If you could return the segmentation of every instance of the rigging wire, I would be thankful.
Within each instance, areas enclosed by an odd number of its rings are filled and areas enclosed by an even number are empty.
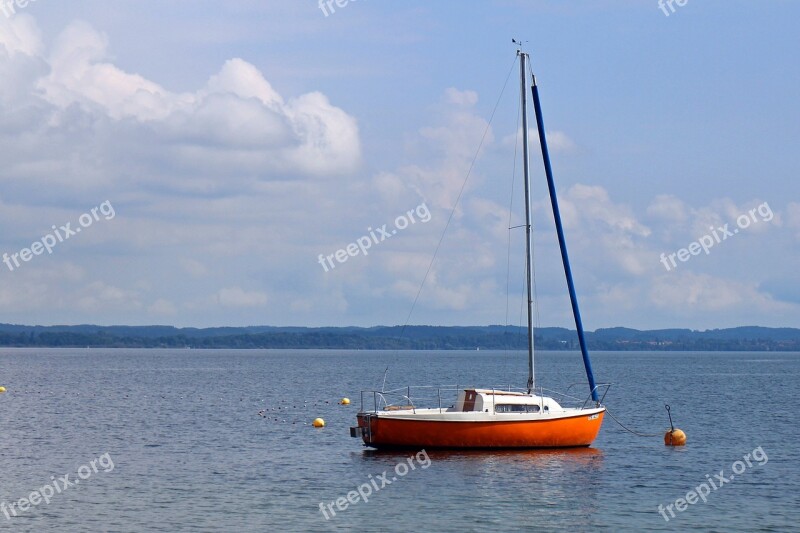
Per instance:
[[[469,167],[451,211],[436,247],[428,267],[417,292],[405,322],[401,330],[400,337],[401,339],[410,320],[424,285],[428,278],[445,236],[454,216],[468,181],[490,128],[496,112],[506,88],[509,79],[516,63],[516,55],[504,82],[504,83],[486,126],[477,149]]]
[[[525,305],[527,296],[526,293],[526,285],[524,280],[527,274],[527,258],[523,258],[522,273],[521,278],[524,282],[521,285],[519,315],[517,330],[517,335],[516,339],[519,344],[523,344],[527,341],[526,336],[527,323],[523,324],[525,313]],[[525,227],[523,225],[519,227]]]
[[[534,314],[534,322],[536,327],[541,327],[538,300],[538,294],[536,281],[535,256],[535,235],[532,226],[531,235],[531,250],[532,262],[531,266],[532,274],[532,280],[531,280],[533,292]]]
[[[516,167],[519,138],[520,105],[518,102],[516,135],[514,151],[514,160],[512,172],[511,192],[509,201],[508,232],[507,265],[507,295],[505,323],[508,325],[510,298],[510,271],[511,249],[511,243],[512,227],[513,205],[516,171]]]
[[[523,342],[523,327],[527,329],[527,324],[523,324],[525,312],[526,298],[527,298],[526,291],[527,286],[524,280],[527,275],[527,258],[525,256],[522,267],[523,273],[522,278],[523,282],[520,291],[520,304],[518,332],[518,338],[520,342]]]
[[[506,301],[505,318],[504,324],[507,328],[509,324],[510,300],[510,280],[511,258],[511,243],[512,229],[513,203],[516,179],[517,159],[519,139],[521,112],[521,104],[519,99],[517,102],[517,121],[514,151],[511,186],[508,214],[508,226],[507,259]],[[508,343],[505,349],[505,355],[508,356]]]

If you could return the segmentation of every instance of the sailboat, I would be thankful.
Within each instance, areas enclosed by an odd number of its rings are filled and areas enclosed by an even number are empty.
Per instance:
[[[519,390],[511,388],[408,387],[392,391],[361,391],[361,409],[357,414],[357,425],[350,428],[351,437],[362,438],[364,445],[375,448],[436,448],[459,449],[587,447],[594,441],[600,429],[606,410],[602,402],[611,384],[595,383],[570,266],[548,151],[536,77],[531,72],[531,92],[543,161],[565,275],[582,356],[589,387],[589,395],[584,399],[534,387],[534,338],[533,334],[531,189],[529,170],[526,69],[530,56],[518,48],[522,122],[524,183],[526,216],[526,254],[528,386]],[[426,398],[439,405],[424,408],[419,400]],[[443,407],[442,400],[456,395],[453,405]]]

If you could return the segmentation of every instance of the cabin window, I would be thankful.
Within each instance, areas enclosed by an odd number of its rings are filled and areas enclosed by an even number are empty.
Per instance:
[[[510,404],[501,404],[495,406],[495,411],[499,413],[538,413],[540,409],[539,405]]]

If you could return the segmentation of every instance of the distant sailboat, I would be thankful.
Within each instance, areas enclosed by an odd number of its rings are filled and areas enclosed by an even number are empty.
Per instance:
[[[526,261],[528,357],[529,367],[527,388],[519,390],[504,388],[438,388],[408,387],[395,391],[361,391],[361,409],[357,415],[357,426],[351,427],[351,436],[362,438],[365,445],[376,448],[410,447],[417,448],[540,448],[589,446],[598,435],[606,410],[598,393],[603,388],[607,392],[609,384],[595,384],[573,282],[550,163],[536,80],[531,75],[531,89],[544,165],[565,274],[590,391],[583,404],[568,407],[563,406],[541,388],[534,387],[532,295],[532,267],[531,208],[528,148],[526,70],[529,55],[517,49],[520,66],[520,77],[526,218]],[[417,407],[411,394],[424,391],[439,404],[435,407]],[[451,407],[442,407],[442,394],[457,394],[457,400]]]

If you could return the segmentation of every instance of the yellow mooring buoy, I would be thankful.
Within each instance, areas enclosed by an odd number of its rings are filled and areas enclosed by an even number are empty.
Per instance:
[[[340,402],[341,405],[349,405],[350,403],[350,399],[345,397],[346,398],[342,398]]]
[[[312,423],[313,427],[318,428],[322,428],[326,425],[325,424],[324,420],[321,418],[316,418]]]
[[[0,393],[4,393],[6,392],[6,388],[2,386],[0,386]]]
[[[665,445],[670,446],[685,446],[687,438],[685,433],[682,430],[674,428],[671,417],[670,409],[670,405],[665,405],[669,417],[671,428],[669,431],[667,431],[664,437],[664,441]]]

